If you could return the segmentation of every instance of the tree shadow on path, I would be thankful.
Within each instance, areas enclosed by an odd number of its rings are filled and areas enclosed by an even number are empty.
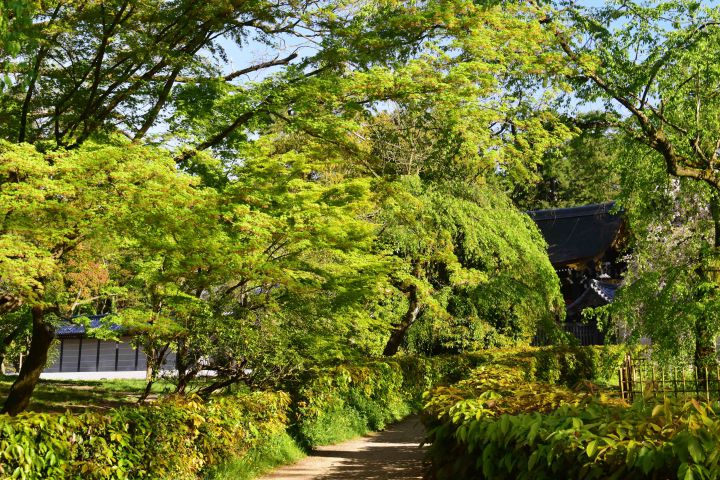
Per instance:
[[[312,455],[338,458],[340,462],[335,464],[328,473],[315,477],[319,480],[353,480],[357,479],[374,480],[384,480],[388,479],[399,480],[422,479],[424,471],[423,466],[424,450],[419,447],[424,437],[424,429],[417,419],[412,419],[392,426],[376,435],[365,439],[364,445],[360,449],[353,451],[337,450],[330,447],[317,451]]]
[[[423,463],[425,450],[419,447],[426,432],[416,416],[402,422],[390,426],[384,431],[362,438],[335,445],[320,447],[304,460],[289,468],[282,469],[267,478],[289,480],[421,480],[426,470]]]

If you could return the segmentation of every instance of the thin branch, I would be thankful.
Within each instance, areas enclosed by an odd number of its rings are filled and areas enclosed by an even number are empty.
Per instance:
[[[284,58],[280,59],[277,58],[273,60],[257,64],[231,73],[222,78],[226,81],[231,81],[239,76],[243,75],[274,66],[286,65],[299,56],[297,52],[293,52],[292,54]]]
[[[133,141],[137,142],[144,137],[147,132],[154,124],[162,108],[166,103],[176,79],[180,72],[181,67],[176,67],[171,73],[169,77],[166,81],[161,92],[157,100],[146,116],[144,123],[134,136]]]

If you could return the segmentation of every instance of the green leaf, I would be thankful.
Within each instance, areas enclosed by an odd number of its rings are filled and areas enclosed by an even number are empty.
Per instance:
[[[593,459],[598,450],[597,447],[597,440],[591,440],[586,447],[586,452],[587,456],[591,459]]]
[[[694,477],[691,469],[687,463],[682,463],[678,469],[678,479],[687,480],[693,480]]]
[[[695,436],[691,436],[688,440],[688,450],[694,462],[699,463],[703,461],[705,457],[703,449],[701,445]]]

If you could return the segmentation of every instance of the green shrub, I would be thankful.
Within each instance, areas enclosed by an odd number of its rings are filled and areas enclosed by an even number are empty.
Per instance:
[[[357,364],[336,366],[331,368],[319,368],[309,371],[296,388],[292,388],[294,399],[294,433],[306,447],[331,444],[375,430],[382,430],[388,424],[420,410],[423,392],[434,385],[454,382],[464,377],[483,358],[473,355],[429,357],[401,356],[392,359],[372,360]]]
[[[192,479],[209,466],[232,456],[239,456],[271,436],[284,432],[287,427],[287,410],[290,398],[286,393],[257,393],[221,398],[205,403],[189,399],[170,398],[145,407],[115,409],[106,414],[88,413],[77,415],[40,414],[28,413],[14,417],[0,416],[0,476],[26,479],[65,478],[103,479],[156,478]]]
[[[302,458],[306,454],[287,432],[282,432],[254,445],[242,456],[229,459],[211,470],[206,477],[209,480],[250,480],[269,471],[277,466],[292,463]]]
[[[374,430],[379,430],[419,409],[423,392],[433,385],[457,382],[480,362],[488,360],[482,354],[424,358],[407,356],[310,370],[291,390],[291,395],[280,392],[260,392],[214,397],[209,403],[191,398],[169,397],[147,406],[118,408],[103,413],[89,412],[78,415],[25,413],[16,417],[0,416],[0,478],[43,479],[135,479],[150,478],[194,479],[207,475],[217,478],[240,478],[260,471],[267,466],[294,459],[300,450],[287,435],[288,429],[304,447],[333,443]],[[287,413],[292,412],[292,423]]]
[[[403,389],[403,372],[397,363],[389,361],[372,361],[362,365],[343,365],[327,369],[319,369],[309,372],[296,393],[295,411],[296,431],[304,443],[310,447],[338,442],[370,431],[384,428],[386,424],[400,419],[411,412],[410,403]]]
[[[495,356],[504,361],[480,366],[468,378],[453,385],[432,389],[426,396],[423,420],[428,428],[433,475],[437,479],[545,479],[568,478],[596,479],[653,478],[718,478],[720,474],[720,414],[720,404],[705,405],[694,401],[684,403],[666,400],[661,404],[637,404],[630,406],[587,383],[575,389],[536,380],[542,378],[566,379],[569,384],[579,378],[579,371],[599,376],[598,371],[587,368],[617,361],[617,357],[603,359],[603,351],[594,349],[592,355],[574,353],[564,360],[545,352],[539,355]]]
[[[538,380],[554,384],[560,384],[572,387],[583,381],[589,381],[593,383],[605,384],[615,379],[618,369],[622,363],[626,350],[626,346],[600,346],[584,347],[562,346],[551,346],[549,347],[527,347],[507,349],[488,350],[476,353],[473,357],[473,364],[503,365],[515,367],[523,371],[527,380]]]

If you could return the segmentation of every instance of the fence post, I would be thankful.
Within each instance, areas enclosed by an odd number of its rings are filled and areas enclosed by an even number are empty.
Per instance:
[[[627,397],[631,402],[634,401],[634,390],[633,386],[634,380],[634,367],[632,357],[630,354],[626,354],[624,364],[622,368],[624,372],[624,390],[626,393]]]
[[[705,366],[705,386],[706,396],[706,400],[709,404],[710,401],[709,384],[709,377],[708,379],[709,374],[707,366]]]
[[[663,400],[666,396],[665,376],[664,375],[665,369],[662,365],[660,368],[661,380],[660,384],[661,383],[662,394]]]

